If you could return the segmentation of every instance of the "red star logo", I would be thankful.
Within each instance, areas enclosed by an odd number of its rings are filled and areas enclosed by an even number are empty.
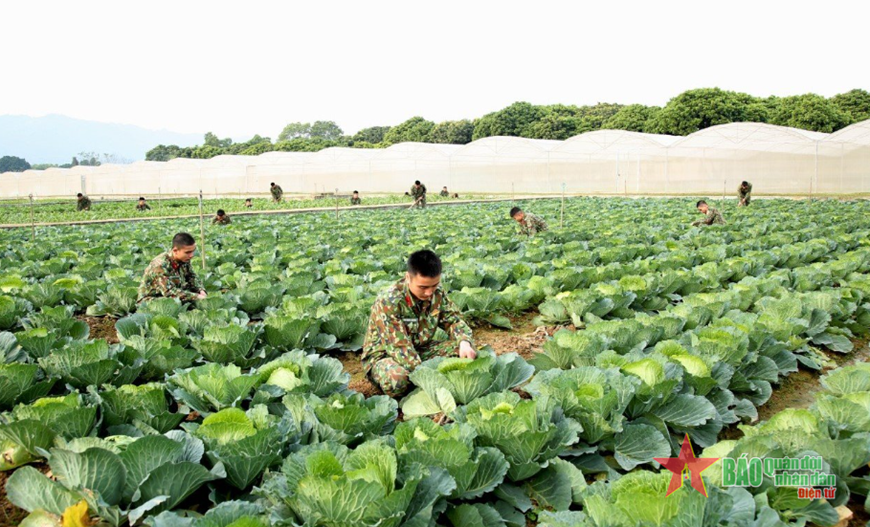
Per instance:
[[[691,486],[707,498],[706,488],[700,474],[721,458],[695,458],[688,434],[686,434],[682,444],[679,456],[676,458],[653,458],[659,463],[673,473],[666,495],[667,497],[682,486],[684,472],[688,470],[691,476]]]

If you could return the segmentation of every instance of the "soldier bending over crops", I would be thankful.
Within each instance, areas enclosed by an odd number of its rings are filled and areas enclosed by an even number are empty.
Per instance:
[[[513,207],[510,211],[510,216],[519,224],[518,233],[519,235],[533,236],[539,232],[544,232],[548,230],[548,227],[545,221],[536,215],[522,211],[519,207]]]
[[[91,200],[86,196],[81,193],[77,193],[77,203],[76,207],[77,211],[89,211],[91,206]]]
[[[212,224],[224,225],[228,225],[232,223],[231,218],[226,213],[223,209],[218,209],[215,216],[212,221]]]
[[[752,184],[744,180],[738,188],[738,197],[739,201],[738,206],[747,206],[750,204],[752,188]]]
[[[190,264],[196,249],[195,240],[189,233],[177,233],[172,240],[172,247],[169,251],[154,258],[145,271],[139,289],[138,302],[161,297],[177,298],[183,302],[189,302],[206,298],[206,293],[202,285],[196,276]]]
[[[381,293],[372,308],[363,347],[362,362],[368,377],[388,395],[394,397],[402,395],[409,390],[409,375],[422,361],[438,356],[458,356],[462,358],[476,358],[476,352],[472,345],[472,332],[440,285],[442,264],[438,256],[428,249],[411,253],[407,263],[407,271],[404,278]],[[446,333],[439,336],[439,329]]]
[[[726,223],[721,213],[716,209],[708,206],[708,204],[703,200],[699,200],[696,205],[696,207],[701,213],[705,214],[705,218],[701,220],[698,220],[692,223],[692,226],[710,225],[717,224],[724,224]]]
[[[415,200],[411,207],[417,206],[423,208],[426,204],[426,196],[427,190],[425,185],[418,180],[416,180],[410,190],[410,194]]]
[[[282,201],[283,194],[283,190],[280,186],[272,182],[270,185],[270,190],[272,197],[273,201],[278,202]]]

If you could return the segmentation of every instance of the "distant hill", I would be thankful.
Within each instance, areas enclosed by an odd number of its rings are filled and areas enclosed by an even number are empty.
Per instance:
[[[204,135],[178,133],[165,130],[151,130],[132,125],[114,124],[76,119],[60,115],[50,115],[42,117],[34,117],[15,115],[0,115],[0,157],[7,155],[25,158],[30,164],[43,163],[66,164],[80,152],[94,152],[98,154],[113,154],[132,161],[143,160],[147,151],[159,144],[175,144],[181,146],[192,146],[202,142]]]

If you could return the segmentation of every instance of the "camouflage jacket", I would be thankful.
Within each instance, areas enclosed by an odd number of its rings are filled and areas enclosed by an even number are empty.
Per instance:
[[[350,201],[351,205],[361,205],[361,198],[354,198],[352,197]]]
[[[416,200],[419,198],[425,199],[427,190],[425,185],[422,184],[418,187],[413,184],[410,191],[410,195]]]
[[[744,189],[745,188],[741,184],[738,188],[738,198],[741,199],[748,197],[751,194],[752,190],[752,185],[751,183]]]
[[[448,191],[444,190],[443,190],[438,194],[442,197],[449,197],[450,195]]]
[[[182,301],[192,301],[196,299],[198,294],[204,288],[196,276],[189,262],[176,262],[171,257],[171,253],[167,252],[155,257],[145,270],[138,292],[138,301],[161,297],[177,298]]]
[[[708,207],[708,211],[705,216],[704,220],[699,220],[693,223],[694,226],[707,225],[720,224],[724,224],[726,223],[721,213],[716,209],[712,207]]]
[[[137,204],[136,206],[136,210],[139,211],[151,210],[151,208],[147,203],[145,204]]]
[[[222,218],[218,216],[215,216],[212,221],[212,224],[225,225],[231,224],[232,222],[229,216],[225,214]]]
[[[81,198],[77,198],[77,211],[86,211],[90,210],[91,205],[91,201],[86,195]]]
[[[279,185],[275,185],[275,186],[270,188],[270,190],[273,200],[278,201],[280,201],[283,195],[283,190]]]
[[[548,230],[548,227],[545,221],[536,215],[529,213],[524,213],[524,219],[519,224],[518,234],[529,236],[533,236],[539,232],[543,232]]]
[[[458,309],[449,299],[441,287],[437,288],[430,301],[422,301],[413,297],[404,278],[381,293],[373,305],[363,346],[362,361],[366,371],[370,370],[374,363],[383,358],[400,356],[410,363],[420,363],[417,349],[424,349],[433,343],[438,329],[445,331],[449,338],[455,339],[458,345],[462,339],[472,343],[472,331],[462,318]]]

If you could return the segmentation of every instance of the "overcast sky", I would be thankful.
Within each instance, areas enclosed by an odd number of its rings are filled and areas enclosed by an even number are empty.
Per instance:
[[[348,134],[366,126],[395,124],[418,114],[435,121],[477,117],[521,100],[539,104],[639,103],[661,105],[685,89],[716,86],[762,96],[813,92],[828,96],[855,88],[870,89],[865,28],[870,10],[868,2],[702,1],[491,2],[475,1],[287,1],[275,2],[157,1],[64,2],[17,1],[0,3],[0,64],[0,114],[42,115],[56,113],[83,119],[133,124],[149,128],[244,137],[257,133],[275,138],[286,122],[334,119]]]

